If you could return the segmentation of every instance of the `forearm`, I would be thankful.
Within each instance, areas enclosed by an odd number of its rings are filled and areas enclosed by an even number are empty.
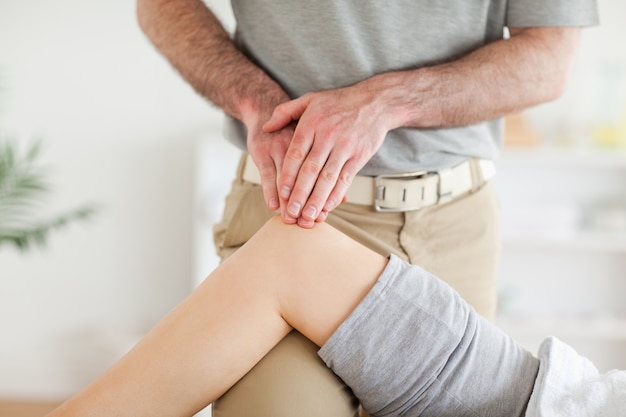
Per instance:
[[[463,126],[497,118],[558,97],[563,91],[575,53],[579,28],[542,28],[512,29],[510,39],[493,42],[458,59],[437,65],[378,74],[350,86],[310,93],[277,107],[271,118],[263,127],[266,132],[275,132],[297,119],[297,125],[287,151],[278,184],[288,217],[303,227],[312,227],[320,211],[331,212],[344,197],[347,189],[357,173],[381,147],[388,132],[399,127],[434,128]]]
[[[370,78],[362,83],[363,88],[375,93],[377,98],[391,114],[390,128],[405,127],[431,128],[461,126],[491,119],[522,110],[537,104],[554,100],[562,94],[574,59],[579,30],[575,28],[533,28],[513,30],[511,38],[489,44],[457,60],[438,65],[411,70],[386,73]]]
[[[251,126],[256,123],[260,113],[269,115],[276,105],[289,99],[283,89],[260,68],[253,63],[236,48],[229,35],[215,15],[207,8],[201,0],[137,0],[137,14],[140,27],[157,48],[179,72],[186,81],[200,94],[232,116]]]

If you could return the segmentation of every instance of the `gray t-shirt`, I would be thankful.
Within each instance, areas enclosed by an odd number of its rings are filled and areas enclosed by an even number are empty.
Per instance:
[[[596,24],[598,20],[596,0],[396,0],[384,1],[362,0],[231,0],[237,26],[234,39],[242,51],[267,72],[294,98],[308,92],[351,85],[378,73],[415,68],[449,61],[462,56],[486,44],[503,38],[504,27],[567,26],[584,26]],[[373,175],[436,169],[452,166],[470,157],[494,159],[502,148],[503,124],[501,118],[463,127],[439,129],[400,128],[389,132],[381,148],[360,173],[364,175]],[[245,127],[231,119],[232,125],[227,130],[228,138],[245,150]]]

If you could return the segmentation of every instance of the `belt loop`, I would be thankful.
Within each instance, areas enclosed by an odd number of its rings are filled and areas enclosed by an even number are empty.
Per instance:
[[[244,181],[249,180],[246,176],[246,169],[250,170],[249,165],[254,165],[250,155],[246,152],[242,152],[237,168],[236,173],[236,177],[237,181],[241,183]],[[260,175],[259,177],[259,184],[260,182]],[[255,170],[257,168],[254,166]]]
[[[453,194],[454,188],[452,183],[450,180],[453,170],[452,168],[447,168],[436,171],[436,175],[439,177],[438,186],[438,196],[437,203],[443,204],[452,200],[454,196]]]
[[[472,180],[472,187],[471,192],[473,193],[479,189],[484,184],[485,180],[480,162],[477,158],[470,158],[469,160],[471,176]]]

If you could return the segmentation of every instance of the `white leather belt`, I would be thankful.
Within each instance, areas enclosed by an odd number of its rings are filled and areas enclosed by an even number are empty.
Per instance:
[[[417,210],[426,207],[448,202],[462,195],[479,188],[495,175],[495,167],[493,161],[473,158],[463,162],[453,167],[432,172],[426,171],[397,174],[373,176],[356,176],[346,194],[347,202],[355,204],[373,206],[376,211],[385,212],[400,212]],[[260,174],[251,157],[247,155],[243,169],[242,177],[244,181],[260,184]]]

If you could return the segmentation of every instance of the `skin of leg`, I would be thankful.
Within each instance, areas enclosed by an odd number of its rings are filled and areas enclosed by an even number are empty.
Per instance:
[[[213,403],[212,414],[216,417],[237,417],[249,415],[260,417],[288,417],[296,414],[302,417],[312,417],[322,415],[331,415],[337,417],[359,417],[358,402],[350,389],[330,370],[316,354],[318,347],[296,331],[292,331],[234,386]],[[233,254],[275,214],[267,209],[260,186],[242,181],[243,165],[239,165],[237,177],[228,195],[221,220],[214,228],[214,241],[219,255],[223,261]],[[406,255],[399,246],[398,236],[404,221],[403,213],[378,213],[374,216],[365,206],[343,204],[330,213],[326,222],[347,235],[384,256],[394,253],[407,260]]]
[[[320,347],[354,309],[375,283],[388,260],[323,223],[310,230],[285,225],[277,217],[272,219],[243,247],[215,270],[190,296],[164,318],[142,341],[100,378],[48,416],[52,417],[67,416],[191,416],[221,395],[250,369],[294,327]]]
[[[409,262],[420,265],[451,285],[485,317],[492,318],[495,310],[495,276],[499,237],[499,207],[491,185],[487,184],[480,190],[455,202],[407,213],[378,213],[372,216],[368,207],[344,203],[329,215],[327,222],[356,240],[383,254],[394,253]],[[315,353],[315,346],[311,343],[307,350],[309,361],[305,360],[299,343],[289,343],[294,333],[289,335],[248,374],[213,405],[213,414],[217,417],[237,417],[244,415],[283,417],[295,414],[308,417],[322,414],[346,417],[354,417],[356,410],[355,403],[348,390],[324,365]],[[247,238],[273,214],[266,210],[260,187],[250,184],[238,184],[231,190],[223,223],[217,228],[216,243],[224,259],[235,251]],[[468,212],[477,214],[470,218],[466,217]]]

